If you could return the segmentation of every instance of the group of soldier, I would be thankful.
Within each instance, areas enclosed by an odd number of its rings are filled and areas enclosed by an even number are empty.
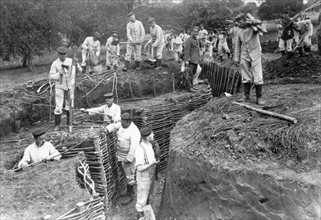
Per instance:
[[[188,33],[184,32],[176,36],[173,31],[163,32],[162,28],[156,23],[154,18],[149,19],[151,39],[146,44],[144,48],[150,47],[154,52],[150,52],[156,59],[155,69],[161,68],[164,46],[175,53],[175,59],[182,59],[182,64],[190,74],[189,85],[192,90],[196,90],[197,78],[199,72],[199,66],[201,58],[209,44],[213,46],[217,42],[219,52],[224,50],[230,57],[230,52],[226,42],[226,37],[229,33],[233,35],[234,64],[240,67],[244,89],[244,95],[240,101],[246,102],[250,101],[250,91],[254,86],[256,95],[256,102],[259,106],[265,103],[262,96],[263,77],[261,59],[260,31],[248,24],[246,14],[240,14],[234,18],[235,24],[228,33],[221,31],[217,37],[205,30],[203,26],[197,27],[192,27]],[[106,123],[104,127],[105,132],[117,131],[117,157],[127,179],[127,191],[121,195],[127,198],[126,204],[133,200],[135,183],[134,174],[136,169],[137,197],[136,207],[137,211],[137,219],[143,217],[143,207],[149,203],[150,189],[155,177],[155,167],[158,162],[159,152],[158,146],[155,142],[153,132],[150,127],[144,127],[139,130],[132,120],[132,116],[126,112],[121,114],[121,107],[114,103],[114,96],[112,92],[104,95],[107,104],[100,107],[81,110],[90,114],[102,114]],[[69,75],[77,70],[81,71],[91,63],[95,63],[95,60],[88,60],[88,55],[98,57],[100,53],[99,33],[95,32],[92,37],[87,37],[82,45],[82,60],[81,67],[73,64],[73,60],[66,57],[68,49],[62,46],[57,49],[58,59],[53,62],[50,70],[49,79],[55,81],[55,95],[56,107],[54,112],[55,116],[55,131],[60,130],[61,116],[63,112],[63,103],[65,99],[65,110],[67,118],[67,125],[71,123],[69,114],[70,104],[67,97],[71,87],[72,80]],[[125,63],[123,71],[127,71],[133,53],[134,54],[136,71],[140,68],[142,44],[145,36],[145,31],[141,22],[136,19],[134,13],[129,13],[129,21],[127,25],[127,37]],[[49,142],[44,141],[45,130],[38,130],[33,133],[35,142],[26,149],[23,159],[19,162],[19,167],[23,168],[43,160],[58,160],[61,156]],[[113,33],[111,37],[107,39],[106,48],[106,61],[107,69],[113,68],[117,70],[119,51],[119,42],[117,33]],[[310,36],[311,27],[309,19],[298,22],[291,22],[284,27],[284,31],[300,30],[303,25],[308,29],[307,34],[303,36],[303,46],[308,53],[311,45]],[[280,38],[279,44],[281,49],[286,40],[288,51],[290,51],[291,39]]]

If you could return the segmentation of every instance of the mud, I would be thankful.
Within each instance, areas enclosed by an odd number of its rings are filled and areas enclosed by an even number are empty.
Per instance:
[[[171,134],[170,150],[167,174],[160,210],[160,219],[289,219],[320,219],[321,167],[319,160],[321,153],[319,146],[321,142],[320,135],[319,116],[321,100],[319,85],[310,85],[298,84],[283,86],[270,86],[265,88],[265,97],[268,101],[265,109],[298,118],[298,124],[292,125],[288,122],[256,113],[230,103],[238,98],[233,96],[230,100],[222,98],[214,100],[198,110],[186,116],[177,123]],[[249,105],[255,105],[251,101]]]

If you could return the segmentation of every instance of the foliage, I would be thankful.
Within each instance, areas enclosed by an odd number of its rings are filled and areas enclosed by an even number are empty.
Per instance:
[[[250,2],[248,3],[243,7],[242,11],[246,13],[251,13],[252,15],[255,14],[255,13],[258,9],[258,7],[256,3],[254,2]]]
[[[264,20],[270,20],[280,18],[282,14],[287,13],[289,13],[290,18],[302,10],[303,6],[303,0],[281,0],[283,1],[277,0],[266,0],[259,6],[258,13],[259,17]]]

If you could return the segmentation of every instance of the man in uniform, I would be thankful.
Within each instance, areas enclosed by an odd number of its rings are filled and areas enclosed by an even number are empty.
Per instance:
[[[41,129],[38,129],[32,133],[34,137],[35,141],[35,142],[28,146],[25,151],[24,154],[23,158],[21,160],[18,165],[18,168],[25,168],[29,166],[31,164],[42,161],[56,160],[60,160],[61,156],[58,150],[56,150],[54,146],[49,142],[45,141],[45,130]]]
[[[140,68],[141,56],[142,44],[144,40],[145,34],[145,30],[141,21],[136,20],[135,16],[136,15],[132,12],[128,14],[129,21],[127,24],[127,35],[128,41],[126,49],[125,62],[125,66],[123,69],[124,72],[126,72],[129,66],[132,54],[134,51],[135,63],[135,69],[139,70]]]
[[[114,100],[113,93],[108,93],[104,95],[106,103],[107,104],[100,107],[88,109],[81,109],[84,111],[89,113],[89,115],[100,114],[104,114],[104,121],[107,123],[116,123],[120,121],[121,119],[121,110],[120,106],[114,103]]]
[[[89,64],[89,68],[91,68],[91,65],[94,66],[98,64],[98,58],[100,54],[100,43],[99,39],[101,36],[99,32],[95,32],[92,36],[87,37],[84,41],[82,45],[82,65],[81,63],[83,73],[86,73],[86,68],[88,62]],[[89,69],[89,73],[90,72],[93,70]]]
[[[118,61],[117,58],[120,54],[120,50],[118,36],[116,33],[113,33],[112,36],[107,39],[106,46],[106,62],[107,70],[110,70],[111,66],[111,64],[114,68],[114,70],[117,70],[117,65]]]
[[[155,19],[154,18],[150,18],[149,20],[150,28],[151,39],[147,42],[146,46],[147,45],[151,44],[152,48],[152,50],[156,51],[156,69],[161,69],[163,50],[165,45],[165,41],[162,28],[158,25],[155,23]],[[155,56],[155,53],[154,54]]]
[[[204,25],[202,24],[201,23],[200,28],[198,35],[198,39],[200,43],[200,51],[202,56],[206,55],[205,54],[205,43],[206,37],[208,34],[208,32],[205,28],[204,30]]]
[[[235,19],[240,21],[239,29],[236,41],[235,50],[235,55],[234,59],[236,66],[240,65],[241,69],[242,80],[244,87],[244,94],[243,98],[238,101],[250,101],[250,92],[253,82],[256,90],[256,102],[258,105],[262,105],[266,103],[262,99],[262,93],[263,77],[261,59],[261,48],[259,36],[259,32],[254,30],[251,26],[246,23],[246,14],[239,14]]]
[[[187,85],[189,88],[190,92],[195,92],[197,89],[197,87],[193,86],[191,80],[192,77],[194,82],[198,81],[197,80],[197,68],[200,61],[200,54],[199,43],[197,38],[198,32],[198,27],[194,27],[193,26],[191,35],[192,36],[187,39],[186,44],[184,51],[184,58],[185,66],[190,68],[190,72],[189,70],[189,75],[187,78]]]
[[[70,122],[70,98],[72,86],[75,82],[72,76],[74,75],[76,70],[75,66],[72,66],[72,62],[73,62],[71,58],[67,58],[66,53],[67,55],[68,49],[64,46],[62,46],[57,48],[58,55],[58,59],[53,62],[51,66],[49,76],[49,80],[55,81],[55,102],[56,106],[54,111],[55,117],[55,126],[54,130],[59,132],[60,127],[62,111],[64,100],[65,102],[65,110],[67,118],[67,126]]]
[[[318,38],[318,51],[320,56],[321,54],[321,6],[319,9],[318,23],[318,27],[317,25],[318,31],[317,29],[316,34]]]
[[[116,154],[119,162],[125,174],[127,181],[127,189],[125,193],[120,195],[125,197],[122,204],[125,205],[132,201],[134,197],[134,186],[135,182],[134,178],[135,166],[135,153],[136,149],[139,145],[141,137],[140,131],[137,127],[132,121],[130,113],[126,112],[121,115],[121,122],[110,124],[106,126],[106,132],[117,131],[117,137],[118,141],[117,146],[117,150]]]
[[[307,55],[311,52],[311,48],[312,44],[311,40],[313,32],[313,25],[310,19],[308,18],[304,18],[306,19],[297,22],[293,22],[292,26],[294,30],[298,32],[300,37],[302,40],[301,44],[299,41],[299,50],[300,56],[304,56],[303,49],[306,53]],[[303,44],[303,48],[302,47]]]

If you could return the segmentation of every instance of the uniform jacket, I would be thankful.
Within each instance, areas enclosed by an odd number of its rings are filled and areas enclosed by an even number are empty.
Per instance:
[[[136,21],[127,23],[127,37],[130,42],[137,43],[142,43],[144,40],[145,34],[145,30],[141,21],[135,20]]]
[[[112,35],[111,37],[108,38],[106,44],[106,48],[109,54],[112,55],[118,55],[119,57],[120,53],[120,49],[119,44],[115,45],[112,45],[113,39]]]
[[[67,57],[63,63],[58,57],[52,64],[50,69],[49,78],[51,80],[55,80],[55,88],[57,89],[61,89],[66,90],[71,89],[71,87],[74,83],[74,78],[73,80],[72,74],[75,74],[75,70],[76,72],[74,65],[72,68],[72,59]],[[62,68],[62,65],[68,66],[69,71],[65,68]]]
[[[310,19],[306,19],[308,20],[304,20],[297,22],[296,21],[297,27],[294,29],[301,34],[301,35],[306,33],[307,36],[312,36],[313,32],[313,26]]]
[[[165,39],[163,34],[163,30],[162,29],[159,25],[155,24],[154,28],[150,27],[150,33],[152,38],[151,39],[152,42],[154,38],[156,40],[153,42],[153,46],[155,47],[165,43]]]
[[[98,40],[94,41],[93,38],[94,37],[87,37],[84,41],[82,45],[82,49],[86,50],[91,49],[92,49],[97,57],[100,55],[100,41]]]
[[[191,63],[198,64],[200,59],[199,44],[198,40],[192,37],[191,37],[187,39],[184,51],[184,61],[189,61]]]
[[[105,114],[104,119],[104,121],[110,121],[108,117],[109,116],[113,119],[114,123],[121,121],[121,110],[120,106],[114,103],[109,108],[107,104],[96,108],[92,108],[87,110],[90,115],[92,115],[96,113],[101,113]]]
[[[318,27],[317,25],[318,30],[316,31],[316,35],[320,37],[321,37],[321,11],[318,17]]]
[[[240,29],[237,36],[235,47],[235,61],[238,62],[242,59],[244,59],[248,61],[253,61],[261,57],[261,46],[259,38],[259,32],[255,32],[251,27],[248,27],[243,29],[241,27]]]

